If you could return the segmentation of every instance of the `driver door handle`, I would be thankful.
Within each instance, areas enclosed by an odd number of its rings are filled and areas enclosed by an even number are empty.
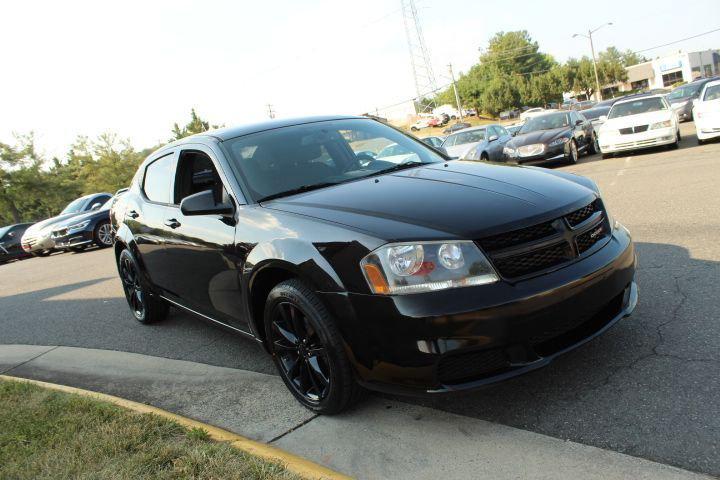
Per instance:
[[[169,227],[173,229],[175,229],[181,226],[181,223],[177,221],[178,220],[173,218],[171,219],[167,219],[164,224]]]

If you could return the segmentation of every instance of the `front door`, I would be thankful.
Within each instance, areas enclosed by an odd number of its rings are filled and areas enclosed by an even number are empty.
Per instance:
[[[220,167],[211,150],[203,145],[187,145],[180,151],[176,175],[174,204],[168,213],[165,223],[170,226],[166,247],[172,278],[167,290],[179,303],[200,313],[243,330],[248,330],[242,307],[243,303],[237,260],[234,253],[235,222],[233,217],[218,215],[202,215],[184,216],[180,209],[180,202],[187,196],[207,190],[213,190],[217,201],[232,201],[218,171]]]

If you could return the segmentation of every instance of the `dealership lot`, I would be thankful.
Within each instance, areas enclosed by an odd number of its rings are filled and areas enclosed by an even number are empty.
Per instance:
[[[599,155],[581,158],[580,164],[558,168],[591,177],[599,183],[612,215],[629,227],[637,244],[639,259],[638,281],[641,297],[636,313],[590,344],[560,359],[548,368],[478,392],[439,399],[402,399],[455,413],[476,417],[715,475],[720,474],[720,375],[720,327],[718,323],[720,263],[720,219],[717,186],[720,182],[720,143],[697,146],[692,123],[682,125],[684,140],[677,151],[660,150],[602,161]],[[254,344],[201,323],[176,311],[167,322],[151,326],[138,325],[128,312],[109,249],[76,254],[65,254],[0,266],[0,343],[79,346],[133,352],[268,373],[276,372],[269,358]]]

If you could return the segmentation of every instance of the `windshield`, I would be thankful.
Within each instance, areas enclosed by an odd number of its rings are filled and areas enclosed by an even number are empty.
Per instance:
[[[275,129],[235,138],[223,142],[236,173],[243,179],[255,201],[354,180],[421,163],[442,162],[446,160],[425,144],[377,121],[360,119],[347,119],[309,123]],[[380,157],[380,152],[390,152],[394,155]]]
[[[658,111],[666,109],[665,105],[661,98],[657,97],[651,97],[647,98],[642,98],[634,101],[616,104],[612,107],[608,116],[609,119],[617,118],[626,116]]]
[[[464,132],[459,133],[454,135],[455,139],[454,145],[459,145],[471,143],[475,143],[483,141],[485,137],[485,132],[484,128],[483,130],[476,130]]]
[[[5,227],[0,227],[0,239],[2,239],[9,230],[10,230],[11,226],[7,226]]]
[[[569,114],[565,113],[554,113],[535,117],[528,119],[521,129],[519,133],[523,134],[543,130],[548,130],[566,127],[570,126]]]
[[[86,199],[84,196],[73,201],[65,207],[61,214],[76,213],[80,212],[84,203]]]
[[[706,89],[703,100],[708,101],[716,100],[720,99],[720,84],[715,84],[707,87]]]
[[[697,93],[701,85],[699,84],[689,84],[678,87],[671,92],[667,97],[670,100],[682,98],[689,97]]]
[[[583,111],[582,114],[590,121],[598,119],[600,116],[607,115],[611,107],[603,107],[601,108],[594,108]]]

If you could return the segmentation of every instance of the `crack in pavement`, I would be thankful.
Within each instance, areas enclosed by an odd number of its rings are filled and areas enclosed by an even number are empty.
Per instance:
[[[5,374],[6,374],[17,368],[35,360],[40,357],[55,350],[56,349],[61,347],[59,345],[51,348],[25,361],[6,369],[2,371],[0,371],[0,375]]]

